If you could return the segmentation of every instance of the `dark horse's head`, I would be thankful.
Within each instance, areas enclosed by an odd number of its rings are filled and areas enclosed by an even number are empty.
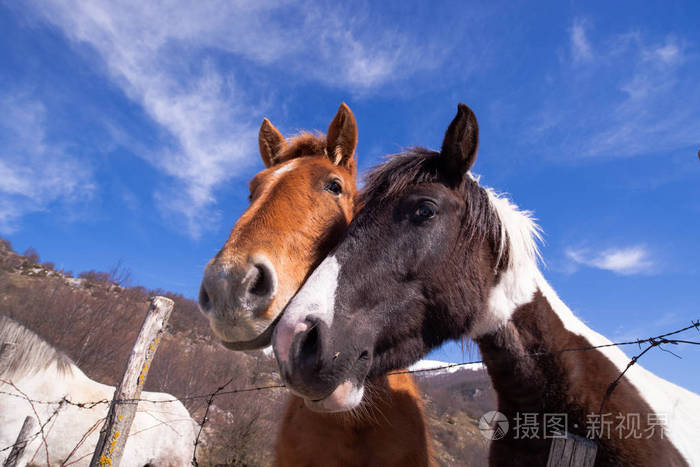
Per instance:
[[[324,399],[327,406],[352,407],[361,400],[365,379],[410,364],[447,339],[457,338],[488,321],[486,301],[508,259],[506,236],[487,191],[468,173],[476,158],[478,142],[478,127],[475,115],[465,104],[459,104],[457,115],[448,127],[440,153],[419,148],[394,156],[370,173],[359,203],[362,207],[334,252],[322,262],[288,306],[277,328],[273,342],[284,381],[296,392],[311,400]]]

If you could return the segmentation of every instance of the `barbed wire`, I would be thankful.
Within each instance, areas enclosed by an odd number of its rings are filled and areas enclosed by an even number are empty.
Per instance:
[[[678,334],[693,329],[697,329],[700,333],[700,321],[691,321],[692,324],[677,330],[649,338],[603,344],[594,346],[574,347],[548,351],[523,353],[523,356],[543,356],[575,351],[590,351],[605,348],[632,345],[641,345],[664,340],[666,341],[655,345],[663,343],[685,343],[689,344],[700,345],[700,342],[664,339],[669,336]],[[389,374],[410,374],[428,372],[441,370],[476,364],[486,364],[485,360],[473,360],[466,362],[452,363],[435,367],[428,368],[399,370],[388,373]]]
[[[193,467],[198,467],[199,465],[197,458],[197,446],[198,446],[201,434],[206,423],[210,408],[213,404],[215,397],[229,385],[233,380],[232,376],[227,382],[220,386],[217,390],[212,393],[208,400],[204,415],[200,424],[199,430],[195,439],[193,452],[192,463]]]
[[[567,352],[588,351],[606,348],[637,345],[644,350],[632,357],[627,365],[607,388],[600,406],[601,413],[606,403],[628,370],[638,362],[647,352],[656,347],[677,357],[682,358],[661,346],[669,344],[674,345],[683,344],[700,345],[700,341],[696,341],[684,339],[669,339],[669,337],[694,329],[700,333],[700,320],[693,320],[691,324],[682,328],[652,337],[590,346],[576,347],[546,351],[524,353],[523,356],[541,356],[561,354]],[[155,404],[180,402],[207,399],[204,416],[199,424],[199,429],[194,442],[193,450],[192,465],[198,467],[196,453],[204,427],[209,420],[208,416],[211,407],[217,397],[228,395],[286,388],[284,384],[279,384],[224,390],[233,382],[232,378],[212,392],[156,401],[143,398],[125,399],[117,402],[121,404],[137,404],[142,402]],[[84,409],[91,409],[102,404],[108,404],[113,401],[107,399],[85,402],[76,402],[65,397],[56,401],[45,401],[32,399],[25,395],[21,395],[1,390],[0,394],[20,398],[31,404],[57,404],[56,408],[47,421],[40,425],[40,430],[26,439],[30,441],[43,434],[45,426],[56,416],[63,406],[68,405]],[[426,373],[478,364],[483,365],[487,363],[483,360],[473,360],[431,367],[391,371],[386,375],[417,374]],[[17,443],[0,449],[3,452],[13,448]],[[0,379],[0,382],[13,386],[18,390],[12,382]]]

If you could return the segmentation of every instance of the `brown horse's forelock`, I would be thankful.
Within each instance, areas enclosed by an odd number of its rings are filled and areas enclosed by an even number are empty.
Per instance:
[[[326,150],[326,135],[319,131],[313,132],[304,131],[288,139],[287,145],[276,155],[275,160],[280,162],[306,156],[320,156],[325,154]]]
[[[358,205],[362,207],[373,204],[380,204],[406,191],[409,186],[432,183],[441,183],[449,185],[440,171],[440,153],[420,147],[413,147],[403,153],[392,155],[384,162],[374,168],[367,174],[364,186],[358,196]],[[494,257],[498,259],[494,269],[496,273],[502,272],[509,265],[509,251],[507,235],[496,211],[489,199],[487,191],[472,176],[467,175],[459,186],[454,188],[460,197],[465,200],[466,208],[461,224],[463,231],[459,238],[463,241],[477,241],[486,240],[493,250]]]

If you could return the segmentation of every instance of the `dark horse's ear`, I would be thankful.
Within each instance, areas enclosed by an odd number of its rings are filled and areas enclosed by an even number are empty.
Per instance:
[[[355,173],[356,165],[354,157],[358,136],[357,126],[355,118],[351,110],[345,103],[341,103],[337,113],[329,126],[327,134],[327,152],[328,156],[335,165],[340,165],[346,167],[351,173]]]
[[[275,128],[267,118],[264,118],[260,128],[258,140],[261,157],[267,169],[279,162],[275,160],[277,156],[286,145],[285,140],[281,133]]]
[[[465,104],[459,102],[457,114],[447,129],[442,146],[441,153],[442,164],[441,169],[446,177],[451,183],[458,184],[463,180],[464,176],[471,168],[476,158],[478,145],[478,125],[476,117],[472,110]]]

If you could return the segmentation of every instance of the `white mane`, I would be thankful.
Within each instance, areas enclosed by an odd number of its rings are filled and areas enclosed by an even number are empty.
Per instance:
[[[496,286],[492,291],[488,301],[489,311],[483,319],[474,322],[470,335],[473,338],[492,333],[509,320],[514,310],[519,306],[530,301],[537,288],[536,278],[539,274],[538,265],[541,260],[538,244],[542,241],[541,230],[535,221],[530,211],[520,210],[507,196],[487,187],[482,187],[488,196],[489,202],[500,223],[500,242],[496,264],[500,264],[502,257],[506,255],[507,262]],[[470,174],[475,181],[479,184],[479,177]]]
[[[9,317],[0,315],[0,378],[17,379],[45,370],[54,364],[61,373],[71,373],[73,364],[70,358],[47,343],[33,332]]]
[[[542,259],[539,249],[539,245],[542,241],[542,230],[535,220],[531,211],[521,210],[504,194],[498,193],[491,188],[484,187],[490,202],[502,225],[498,262],[507,249],[509,255],[508,260],[508,267],[511,268],[520,263],[526,262],[538,264]]]

